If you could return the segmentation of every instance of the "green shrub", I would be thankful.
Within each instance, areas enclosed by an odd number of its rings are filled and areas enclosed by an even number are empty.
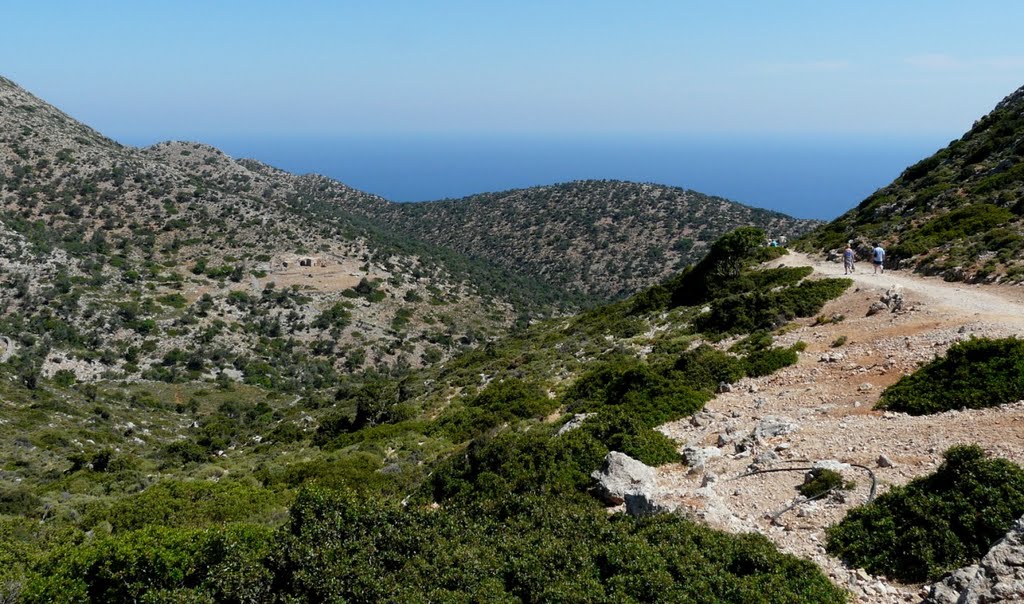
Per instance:
[[[885,389],[875,408],[906,412],[915,415],[937,413],[952,409],[977,409],[996,406],[1024,398],[1024,341],[1016,338],[997,339],[974,338],[951,346],[943,358],[936,359]]]
[[[891,256],[902,258],[920,254],[940,246],[966,239],[978,233],[984,233],[1014,219],[1014,214],[1006,209],[992,204],[978,203],[959,208],[932,219],[906,236],[900,239],[899,243],[890,250]]]
[[[853,484],[847,484],[840,473],[834,470],[820,468],[811,471],[811,478],[803,483],[798,489],[803,496],[810,498],[818,497],[830,491],[846,488],[852,488]]]
[[[518,494],[577,497],[590,486],[590,472],[599,467],[609,449],[587,431],[580,429],[572,431],[560,437],[554,437],[539,428],[527,432],[506,431],[489,438],[479,438],[471,442],[464,455],[453,456],[441,464],[435,470],[430,483],[431,497],[438,501],[496,501],[508,494]]]
[[[186,601],[213,602],[269,601],[270,573],[262,562],[271,548],[272,530],[266,527],[235,525],[215,529],[195,530],[154,527],[70,545],[51,552],[35,566],[22,596],[25,603],[106,602],[113,603]]]
[[[533,417],[541,417],[553,411],[557,404],[554,400],[548,397],[546,393],[539,385],[514,378],[490,383],[486,388],[466,403],[471,407],[480,408],[508,419],[517,418],[523,419]]]
[[[681,457],[677,450],[675,442],[670,438],[646,425],[629,411],[623,408],[617,408],[613,410],[607,410],[586,421],[579,429],[588,433],[606,446],[609,450],[620,451],[648,465],[656,466],[680,461]]]
[[[379,375],[370,375],[361,385],[350,389],[338,389],[337,400],[346,407],[324,417],[313,440],[316,444],[323,446],[339,435],[380,424],[401,422],[412,418],[413,410],[405,401],[406,396],[398,382]]]
[[[187,304],[187,300],[182,294],[176,293],[170,294],[158,297],[157,301],[164,305],[177,309],[183,309]]]
[[[348,601],[353,602],[640,602],[749,603],[845,602],[844,592],[830,582],[812,563],[779,553],[765,538],[757,535],[732,536],[710,530],[673,514],[640,519],[622,516],[611,518],[598,507],[538,497],[508,497],[484,514],[454,506],[434,510],[413,506],[403,508],[322,491],[303,491],[292,510],[291,522],[281,534],[271,565],[288,602]]]
[[[763,249],[766,235],[763,230],[753,227],[742,227],[722,236],[712,244],[706,256],[692,268],[663,284],[669,295],[671,306],[690,306],[700,304],[720,294],[722,290],[734,286],[743,269],[759,260],[757,254],[759,249]],[[657,293],[656,298],[661,299],[662,295]]]
[[[28,489],[24,487],[5,487],[0,489],[0,515],[23,516],[34,516],[42,507],[42,501]]]
[[[747,375],[753,377],[757,377],[769,375],[787,366],[795,364],[798,359],[796,350],[792,348],[772,348],[772,349],[753,351],[744,358],[744,368]]]
[[[203,447],[190,440],[181,440],[170,443],[163,448],[161,455],[165,462],[172,465],[181,465],[191,463],[200,463],[209,459],[209,451]]]
[[[828,529],[827,550],[853,566],[903,581],[918,582],[936,579],[947,571],[976,562],[1012,525],[1024,512],[1024,469],[1004,459],[986,459],[982,448],[975,446],[955,446],[944,453],[945,460],[935,473],[894,488],[871,503],[851,510],[840,523]]]
[[[371,493],[377,496],[400,496],[403,485],[397,476],[380,473],[383,466],[381,457],[372,453],[360,451],[353,451],[332,459],[322,457],[289,465],[285,467],[266,471],[262,473],[263,482],[268,486],[283,485],[290,487],[315,486],[332,489],[345,489],[361,493]]]
[[[654,367],[634,359],[620,359],[607,362],[583,375],[565,394],[569,411],[579,413],[621,410],[628,413],[642,425],[650,428],[675,419],[689,415],[701,409],[709,397],[707,393],[700,391],[701,386],[690,385],[685,371],[674,371],[669,368]]]
[[[328,309],[324,311],[313,321],[312,326],[318,329],[343,329],[351,323],[351,313],[347,310],[345,302],[338,302]]]
[[[810,317],[815,315],[828,301],[841,295],[852,283],[850,279],[826,278],[827,279],[806,280],[796,285],[774,290],[756,290],[716,299],[711,302],[709,312],[699,316],[693,323],[697,330],[715,334],[748,333],[760,330],[774,329],[797,317]]]
[[[276,495],[264,489],[234,482],[210,482],[166,480],[150,486],[141,492],[129,495],[116,501],[110,509],[103,512],[102,520],[109,522],[115,532],[136,530],[151,526],[182,528],[198,528],[226,522],[257,521],[266,518],[273,509],[280,505]]]
[[[56,385],[63,388],[68,388],[74,385],[76,381],[76,374],[70,370],[63,369],[54,373],[53,380]]]
[[[744,376],[744,364],[739,358],[704,344],[692,350],[682,353],[676,361],[674,367],[682,381],[695,389],[711,393],[716,392],[720,383],[734,383]]]
[[[457,443],[465,442],[482,435],[502,424],[501,416],[478,407],[464,407],[449,408],[439,417],[430,430],[430,434],[442,434],[451,441]]]

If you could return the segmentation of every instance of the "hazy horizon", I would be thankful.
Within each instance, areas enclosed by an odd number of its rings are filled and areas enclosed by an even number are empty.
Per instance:
[[[612,1],[483,3],[461,0],[391,0],[375,3],[253,0],[73,3],[40,0],[4,7],[12,26],[0,39],[3,75],[109,137],[137,145],[168,139],[201,141],[296,172],[319,171],[353,186],[399,201],[433,199],[582,178],[642,180],[680,186],[802,216],[833,217],[961,134],[1024,81],[1024,53],[1018,40],[1024,2],[993,0],[981,7],[952,0],[764,3],[751,0],[706,4],[655,0],[631,7]]]
[[[302,138],[226,137],[197,141],[215,146],[236,159],[251,158],[297,174],[312,172],[326,175],[354,188],[398,202],[428,201],[584,179],[626,180],[676,186],[803,218],[830,219],[850,209],[875,190],[890,183],[907,166],[927,156],[950,142],[939,137],[920,137],[907,140],[808,138],[791,140],[772,137],[614,137],[604,136],[551,138],[498,136],[422,136]],[[159,141],[150,139],[121,139],[123,143],[142,147]]]

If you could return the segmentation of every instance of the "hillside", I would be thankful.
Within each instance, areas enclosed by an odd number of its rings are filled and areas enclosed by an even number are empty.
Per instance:
[[[386,370],[430,363],[502,332],[518,313],[546,304],[527,281],[428,245],[385,237],[360,218],[337,212],[309,212],[295,176],[252,162],[236,162],[214,148],[196,143],[162,143],[142,150],[119,145],[4,79],[0,79],[0,283],[0,333],[12,342],[6,354],[19,356],[27,373],[69,371],[79,379],[111,377],[183,380],[201,376],[287,384],[294,388],[330,382],[336,374],[375,366]],[[370,197],[347,188],[346,195]]]
[[[850,284],[842,279],[807,279],[810,270],[756,266],[781,251],[763,247],[764,232],[746,228],[723,238],[701,264],[640,296],[576,316],[549,319],[442,363],[392,376],[367,371],[299,396],[265,384],[107,380],[81,385],[61,376],[19,379],[18,365],[0,364],[0,456],[9,460],[0,470],[0,599],[18,602],[240,601],[252,602],[561,601],[620,602],[844,602],[844,592],[808,561],[780,553],[763,535],[725,535],[673,513],[647,517],[611,513],[591,494],[592,476],[613,449],[650,464],[679,466],[677,446],[653,427],[692,415],[712,398],[721,381],[766,374],[798,361],[801,344],[777,348],[767,330],[783,332],[792,319],[811,316]]]
[[[907,168],[894,182],[879,190],[841,217],[809,234],[801,244],[808,250],[837,250],[851,240],[856,242],[862,257],[866,258],[869,246],[879,240],[887,247],[891,264],[958,281],[1024,280],[1023,236],[1024,216],[1024,91],[1022,87],[1004,99],[987,115],[978,120],[967,133],[933,155]]]
[[[547,283],[599,300],[617,299],[632,294],[665,278],[704,256],[710,243],[724,233],[741,226],[762,227],[772,238],[791,237],[809,230],[816,223],[679,188],[652,184],[589,180],[470,196],[462,199],[414,203],[390,204],[378,199],[375,203],[345,204],[346,208],[404,233],[507,268],[518,273],[536,276]]]

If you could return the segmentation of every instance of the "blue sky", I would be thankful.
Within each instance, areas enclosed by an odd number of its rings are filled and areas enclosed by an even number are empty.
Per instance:
[[[398,136],[405,135],[658,136],[928,138],[958,136],[1001,98],[1024,83],[1023,2],[877,1],[577,1],[292,1],[77,2],[36,0],[5,3],[3,34],[0,38],[0,73],[110,136],[135,143],[176,138],[207,140],[235,136]]]

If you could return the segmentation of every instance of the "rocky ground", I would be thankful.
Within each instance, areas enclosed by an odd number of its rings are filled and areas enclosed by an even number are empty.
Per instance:
[[[824,552],[825,528],[839,521],[850,507],[866,502],[875,479],[878,494],[936,469],[949,445],[975,442],[991,453],[1024,464],[1024,401],[982,411],[956,411],[924,417],[872,410],[882,390],[960,340],[974,336],[1005,337],[1024,331],[1024,290],[1018,287],[965,285],[899,272],[874,275],[870,266],[860,266],[850,291],[824,308],[822,316],[844,318],[823,324],[807,319],[778,339],[780,346],[802,340],[809,345],[797,364],[768,377],[744,380],[711,401],[700,415],[662,426],[664,433],[679,441],[690,464],[659,467],[655,503],[687,512],[722,530],[762,532],[783,550],[817,562],[836,582],[849,588],[856,602],[919,602],[928,586],[899,584],[847,567]],[[816,464],[834,467],[857,487],[839,497],[800,504],[783,512],[801,498],[796,489],[804,480],[805,471],[783,471],[744,476],[753,469],[807,468]],[[779,260],[779,264],[812,266],[820,275],[842,275],[842,266],[792,254]],[[869,316],[869,308],[888,294],[898,293],[902,304],[891,304]]]

